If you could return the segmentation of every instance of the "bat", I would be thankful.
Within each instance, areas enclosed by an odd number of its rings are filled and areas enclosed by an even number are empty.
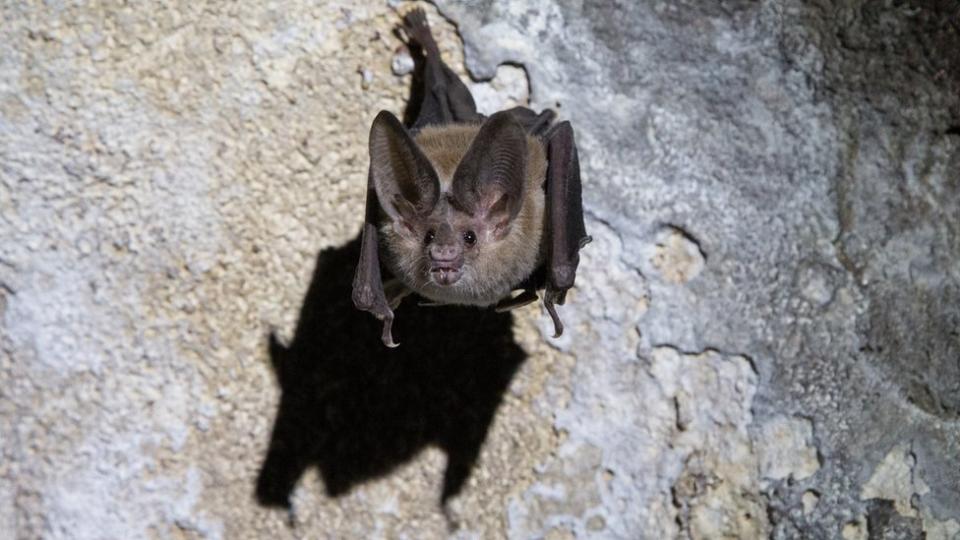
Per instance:
[[[406,295],[416,293],[430,305],[494,306],[501,312],[534,302],[543,290],[543,304],[552,319],[556,338],[564,331],[555,306],[564,304],[567,291],[574,285],[580,249],[590,241],[584,225],[578,155],[570,122],[553,123],[557,115],[549,109],[538,114],[526,107],[517,107],[485,117],[479,113],[468,89],[442,60],[423,10],[416,8],[403,17],[406,33],[424,54],[422,99],[417,116],[409,130],[389,111],[381,111],[372,123],[369,140],[370,162],[360,258],[354,275],[352,297],[355,308],[372,314],[384,323],[381,338],[386,347],[395,347],[391,329],[395,310]],[[392,276],[384,280],[384,269]]]

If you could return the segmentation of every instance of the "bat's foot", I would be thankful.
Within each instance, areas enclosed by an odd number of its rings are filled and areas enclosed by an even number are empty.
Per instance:
[[[408,12],[403,18],[405,29],[410,37],[426,50],[428,54],[435,54],[438,49],[431,32],[426,14],[423,9],[418,7]]]
[[[416,7],[406,13],[403,18],[404,24],[409,30],[414,31],[425,29],[429,32],[429,25],[425,11],[421,7]]]
[[[501,313],[509,311],[529,304],[537,300],[538,296],[535,290],[527,289],[515,297],[508,297],[500,301],[494,308],[496,312]]]

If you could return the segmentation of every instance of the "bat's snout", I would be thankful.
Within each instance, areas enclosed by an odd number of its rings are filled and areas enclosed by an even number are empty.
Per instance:
[[[429,255],[431,260],[435,266],[445,265],[450,266],[458,266],[462,264],[462,248],[458,245],[454,243],[441,243],[437,242],[429,245]]]
[[[464,259],[462,248],[454,242],[442,242],[438,241],[429,246],[429,254],[431,266],[430,271],[431,279],[437,284],[443,286],[453,285],[461,278]]]

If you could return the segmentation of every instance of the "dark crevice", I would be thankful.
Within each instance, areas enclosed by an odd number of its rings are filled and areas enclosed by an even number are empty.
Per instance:
[[[690,232],[685,227],[672,223],[665,223],[662,227],[673,231],[680,235],[685,239],[695,245],[700,255],[703,259],[704,263],[706,263],[708,259],[708,255],[699,239]]]
[[[834,246],[837,259],[843,268],[854,278],[853,282],[859,288],[863,288],[863,280],[864,268],[855,261],[847,251],[846,238],[853,231],[855,218],[851,193],[855,177],[856,164],[860,151],[860,140],[859,135],[854,128],[847,125],[844,131],[847,138],[845,148],[840,150],[841,166],[833,181],[836,203],[836,212],[839,230],[832,242]],[[840,123],[845,126],[850,120]]]

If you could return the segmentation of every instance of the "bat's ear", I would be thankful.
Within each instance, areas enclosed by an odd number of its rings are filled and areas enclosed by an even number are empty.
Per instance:
[[[396,117],[388,111],[381,111],[374,120],[369,136],[370,174],[380,205],[393,221],[402,223],[408,227],[419,217],[431,213],[438,199],[440,190],[438,177],[430,162],[418,147]]]
[[[459,206],[472,215],[479,216],[493,227],[494,235],[498,237],[505,235],[510,225],[521,209],[527,156],[527,141],[524,129],[509,112],[503,111],[493,115],[485,121],[454,173],[451,190],[454,199]]]

